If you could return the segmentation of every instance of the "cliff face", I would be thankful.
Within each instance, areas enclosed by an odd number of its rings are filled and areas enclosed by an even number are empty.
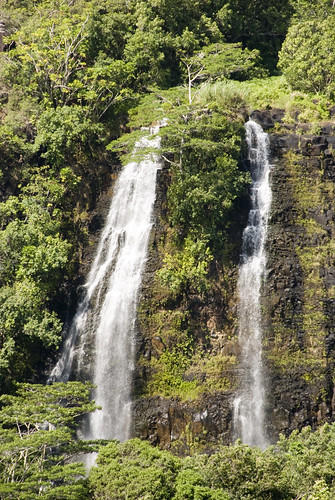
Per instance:
[[[267,372],[268,431],[274,440],[280,432],[289,433],[306,425],[314,426],[333,419],[334,403],[334,295],[335,275],[334,271],[335,251],[334,239],[335,231],[334,198],[335,164],[333,152],[335,140],[333,123],[320,124],[318,135],[310,133],[307,125],[281,126],[281,133],[270,133],[273,169],[272,176],[273,204],[267,243],[268,259],[268,274],[264,286],[264,354]],[[271,125],[271,113],[262,113],[255,116],[265,128]]]
[[[335,146],[335,126],[331,123],[322,124],[316,134],[309,133],[308,125],[286,125],[281,123],[284,113],[280,110],[253,112],[253,116],[270,134],[271,149],[273,202],[267,241],[268,270],[263,289],[264,331],[264,359],[267,393],[267,433],[274,442],[280,432],[288,433],[305,425],[315,426],[323,422],[332,420],[335,401],[333,384],[335,337],[335,245],[332,240],[335,233],[334,197],[335,165],[333,150]],[[239,246],[247,208],[244,202],[232,235],[235,240],[235,256],[230,262],[229,279],[220,283],[214,298],[206,304],[193,298],[192,305],[193,327],[207,342],[209,355],[223,355],[232,361],[215,375],[227,379],[227,384],[190,401],[158,396],[146,397],[141,388],[147,374],[139,362],[135,387],[137,395],[134,405],[134,434],[166,448],[171,448],[183,453],[195,449],[209,449],[221,442],[227,444],[232,440],[232,404],[237,381],[238,357],[236,311],[237,250]],[[166,192],[169,181],[169,172],[167,168],[160,172],[156,212],[156,222],[142,294],[142,310],[139,323],[138,357],[160,356],[164,349],[162,338],[153,332],[148,335],[144,318],[150,314],[149,302],[155,299],[152,283],[156,269],[160,266],[158,249],[160,239],[166,230],[161,216],[166,209]],[[200,326],[206,323],[207,331]]]
[[[187,303],[161,305],[162,297],[161,292],[155,280],[155,274],[162,264],[160,248],[160,242],[168,230],[166,221],[167,199],[167,190],[170,183],[171,173],[167,162],[158,173],[157,184],[157,196],[155,206],[155,221],[151,237],[150,249],[146,269],[142,279],[141,304],[139,310],[137,353],[138,361],[135,376],[135,400],[133,404],[133,434],[161,447],[173,450],[178,453],[187,454],[195,450],[209,450],[221,443],[230,443],[232,435],[231,423],[232,419],[233,384],[235,384],[235,367],[236,341],[233,337],[236,326],[235,317],[236,299],[235,295],[237,266],[233,266],[229,271],[229,276],[223,277],[224,271],[217,269],[217,263],[214,263],[212,271],[216,276],[217,293],[210,293],[206,298],[195,295],[187,298]],[[191,327],[193,336],[201,344],[205,344],[209,354],[223,359],[222,367],[218,368],[222,378],[216,376],[217,382],[227,386],[223,391],[217,390],[202,394],[197,398],[191,397],[186,401],[177,397],[163,397],[159,395],[146,395],[147,382],[153,374],[148,370],[145,361],[159,359],[174,340],[173,323],[173,306],[177,316],[182,315],[187,306],[189,315],[188,323]],[[183,375],[184,381],[204,380],[211,377],[211,373],[206,373],[206,368],[202,367],[199,371],[194,368]],[[160,324],[154,319],[163,312],[166,324]],[[241,235],[238,234],[236,239],[239,243]],[[237,264],[238,249],[235,258]],[[235,226],[234,231],[240,230]]]

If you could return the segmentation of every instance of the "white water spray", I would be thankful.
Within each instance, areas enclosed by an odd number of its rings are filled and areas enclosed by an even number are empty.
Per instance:
[[[120,174],[115,186],[113,198],[104,230],[85,287],[85,295],[79,307],[63,349],[60,359],[50,375],[50,381],[67,381],[74,371],[79,378],[92,381],[97,387],[93,395],[97,404],[102,406],[102,410],[90,415],[89,423],[83,431],[83,439],[117,439],[123,442],[130,437],[131,423],[131,395],[135,350],[135,330],[136,312],[142,272],[146,261],[149,238],[152,225],[152,214],[155,197],[156,175],[160,165],[158,155],[149,152],[144,154],[141,161],[133,161],[126,165]],[[158,126],[150,130],[153,137],[147,136],[138,141],[135,146],[135,153],[139,155],[142,148],[158,149],[160,142]]]
[[[267,445],[264,417],[265,401],[264,376],[262,364],[262,334],[260,296],[262,280],[265,274],[266,266],[266,258],[265,245],[272,194],[269,182],[270,167],[269,160],[269,143],[268,136],[256,122],[250,120],[246,125],[246,134],[252,182],[251,191],[251,208],[249,214],[247,226],[243,233],[242,252],[238,283],[239,303],[239,343],[241,351],[240,365],[241,371],[240,383],[241,390],[234,402],[234,428],[235,438],[240,438],[244,443],[264,449]]]

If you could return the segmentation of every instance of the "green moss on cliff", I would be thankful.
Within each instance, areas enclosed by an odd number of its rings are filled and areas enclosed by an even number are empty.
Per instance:
[[[333,194],[334,186],[330,182],[324,179],[322,165],[311,167],[300,159],[287,157],[287,167],[290,174],[290,180],[295,198],[297,215],[295,223],[304,229],[304,244],[295,249],[304,275],[304,284],[302,325],[305,332],[305,347],[308,358],[313,359],[324,368],[326,361],[325,351],[326,321],[323,302],[327,297],[327,292],[324,281],[321,276],[321,270],[327,266],[328,257],[335,257],[329,241],[325,227],[316,220],[317,216],[322,213],[330,200],[328,196]]]
[[[234,386],[234,368],[236,361],[235,319],[229,310],[234,302],[235,274],[228,269],[234,269],[238,253],[230,238],[238,206],[249,177],[240,169],[239,164],[244,135],[243,120],[228,121],[225,114],[213,110],[192,108],[186,118],[180,115],[177,129],[175,123],[164,129],[164,147],[174,152],[174,158],[170,168],[171,180],[168,190],[167,217],[159,223],[164,227],[161,239],[155,251],[158,264],[154,281],[146,290],[147,299],[142,300],[140,314],[140,329],[148,350],[139,359],[139,367],[145,375],[140,392],[144,396],[159,395],[184,399],[195,399],[202,394],[219,390],[226,391]]]
[[[284,310],[278,307],[279,298],[274,293],[268,303],[273,312],[272,323],[273,337],[267,340],[268,357],[283,374],[295,373],[295,377],[300,377],[312,387],[318,387],[320,400],[324,400],[327,394],[328,364],[325,340],[329,332],[329,322],[326,312],[326,304],[334,296],[334,288],[325,281],[325,270],[335,258],[335,246],[329,235],[333,234],[335,228],[332,219],[327,218],[326,212],[332,207],[334,196],[334,184],[325,176],[324,161],[321,139],[301,136],[300,141],[301,153],[290,151],[285,155],[285,170],[288,176],[288,190],[292,205],[292,230],[295,234],[294,252],[302,275],[301,284],[296,293],[299,293],[299,307],[287,300]]]

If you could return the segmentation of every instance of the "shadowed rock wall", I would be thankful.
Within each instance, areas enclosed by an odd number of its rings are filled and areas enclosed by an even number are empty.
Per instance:
[[[334,315],[335,299],[335,204],[334,200],[335,182],[335,162],[333,152],[335,144],[335,125],[331,123],[320,124],[319,135],[309,134],[307,124],[282,125],[280,133],[270,133],[273,169],[272,176],[273,204],[267,243],[268,257],[268,273],[264,288],[264,359],[267,369],[268,432],[274,441],[280,432],[287,434],[306,425],[314,426],[333,419],[334,405],[334,339],[335,319]],[[255,113],[254,117],[265,129],[273,126],[275,121],[281,119],[279,111]]]

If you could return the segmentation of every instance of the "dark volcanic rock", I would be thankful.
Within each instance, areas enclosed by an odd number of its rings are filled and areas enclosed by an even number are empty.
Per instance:
[[[228,444],[232,438],[231,419],[232,395],[219,393],[205,396],[198,401],[192,403],[184,402],[174,399],[167,399],[160,397],[143,398],[135,400],[133,408],[134,422],[134,431],[136,436],[149,440],[153,444],[177,451],[184,454],[189,453],[194,439],[200,441],[202,451],[209,451],[220,444]]]
[[[271,152],[273,157],[280,156],[280,157],[286,152],[290,150],[295,152],[299,151],[299,136],[295,134],[277,135],[279,134],[271,134],[270,137]]]
[[[335,162],[332,152],[335,137],[326,133],[333,132],[333,124],[327,124],[323,127],[324,135],[271,134],[273,203],[267,239],[268,273],[263,292],[265,362],[267,378],[267,417],[269,434],[274,442],[280,432],[287,434],[306,425],[315,426],[325,421],[333,421],[334,399],[333,395],[334,347],[335,315],[333,294],[335,279],[333,267],[335,258],[332,242],[335,234],[334,218],[335,212],[334,198]]]
[[[276,109],[264,110],[255,110],[250,113],[250,118],[260,124],[264,130],[268,129],[273,128],[274,124],[277,122],[281,123],[285,113],[284,109],[280,109],[274,108]]]

